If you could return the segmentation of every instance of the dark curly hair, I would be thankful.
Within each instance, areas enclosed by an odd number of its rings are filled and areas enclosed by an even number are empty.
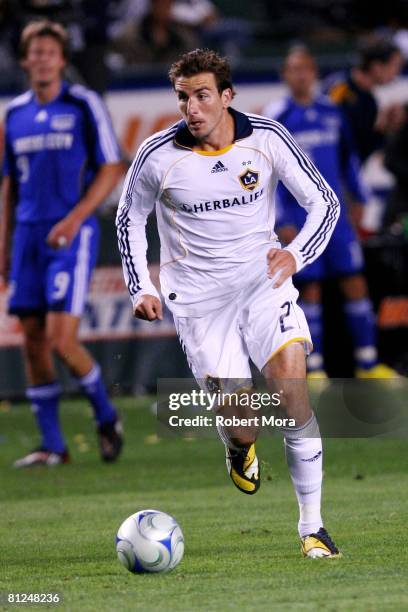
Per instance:
[[[174,88],[176,79],[180,77],[190,77],[205,72],[214,74],[219,93],[230,88],[234,97],[235,93],[232,83],[230,66],[227,59],[214,51],[209,49],[196,49],[182,55],[178,60],[171,65],[169,72],[169,78]]]

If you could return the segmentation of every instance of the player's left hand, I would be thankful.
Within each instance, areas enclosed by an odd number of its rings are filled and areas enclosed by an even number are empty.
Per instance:
[[[267,275],[273,282],[273,288],[278,288],[290,277],[296,272],[296,262],[294,256],[288,251],[284,249],[271,248],[267,255],[267,264],[268,270]]]
[[[54,225],[47,236],[47,243],[52,247],[56,249],[62,248],[67,246],[71,243],[78,231],[81,223],[74,217],[69,215]]]

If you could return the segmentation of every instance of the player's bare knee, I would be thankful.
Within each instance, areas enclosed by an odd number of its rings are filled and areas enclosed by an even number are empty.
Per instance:
[[[67,362],[75,347],[75,344],[72,339],[64,335],[58,336],[52,335],[49,340],[51,349],[60,359]]]
[[[304,343],[297,340],[291,342],[269,360],[262,369],[262,373],[269,389],[273,389],[277,386],[292,380],[301,380],[306,378],[306,360],[304,347]]]

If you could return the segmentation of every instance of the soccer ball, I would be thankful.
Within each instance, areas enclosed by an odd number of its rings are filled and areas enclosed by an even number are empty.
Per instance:
[[[119,561],[130,571],[134,573],[167,572],[173,569],[182,559],[184,552],[184,538],[180,527],[173,517],[163,512],[151,509],[136,512],[128,518],[121,524],[116,537],[116,548]]]

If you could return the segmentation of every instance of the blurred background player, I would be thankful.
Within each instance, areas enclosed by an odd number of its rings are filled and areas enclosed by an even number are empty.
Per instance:
[[[11,225],[15,221],[11,258],[9,312],[19,317],[24,335],[24,350],[28,385],[27,392],[41,435],[41,446],[15,463],[16,467],[65,463],[69,461],[68,450],[59,424],[58,411],[60,392],[53,361],[54,353],[68,367],[92,405],[97,423],[101,456],[106,461],[116,460],[122,445],[121,425],[116,412],[108,397],[99,366],[78,340],[78,329],[92,270],[96,262],[98,247],[98,225],[93,213],[115,186],[122,171],[120,153],[105,106],[95,93],[81,86],[68,84],[61,79],[67,59],[68,38],[62,25],[46,21],[28,23],[21,35],[22,64],[29,77],[31,89],[13,100],[7,108],[6,122],[3,191],[3,210],[0,240],[0,274],[4,279],[8,273],[8,259]]]
[[[332,75],[327,82],[327,92],[332,101],[339,105],[348,119],[357,151],[361,162],[365,161],[372,153],[383,148],[384,144],[384,115],[379,111],[378,104],[373,92],[375,87],[387,84],[394,80],[401,71],[403,66],[403,58],[400,50],[393,42],[374,36],[360,46],[359,63],[348,72]]]
[[[314,343],[314,352],[308,359],[309,377],[326,377],[323,356],[323,323],[321,282],[324,277],[331,276],[338,277],[341,290],[345,297],[344,310],[353,341],[356,370],[356,376],[383,378],[397,376],[396,372],[385,365],[378,363],[375,322],[372,304],[368,296],[367,284],[363,275],[363,254],[347,210],[347,202],[351,200],[350,213],[357,222],[361,216],[361,210],[366,198],[359,176],[359,161],[353,145],[348,123],[341,111],[326,97],[317,94],[317,68],[314,58],[305,47],[295,47],[288,54],[284,62],[282,76],[290,91],[290,95],[282,100],[271,104],[264,110],[264,114],[282,123],[291,133],[302,148],[306,151],[329,184],[341,198],[341,214],[328,246],[319,258],[296,275],[295,280],[301,289],[301,305],[308,321]],[[278,191],[280,205],[278,217],[279,235],[284,244],[291,242],[305,222],[305,213],[285,187],[281,184]]]
[[[408,237],[408,107],[391,108],[389,119],[390,130],[385,148],[384,163],[388,170],[394,175],[395,183],[390,194],[383,221],[384,228],[392,227],[394,233],[402,230]]]

